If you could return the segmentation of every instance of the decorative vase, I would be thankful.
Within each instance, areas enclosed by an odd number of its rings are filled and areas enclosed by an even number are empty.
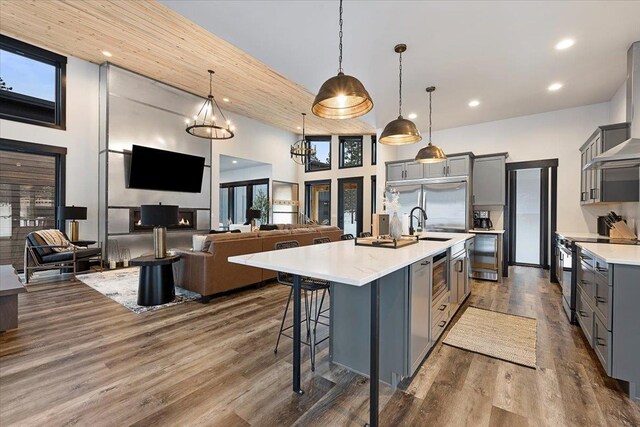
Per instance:
[[[400,239],[402,235],[402,224],[398,216],[397,211],[396,212],[395,210],[392,218],[390,222],[389,228],[391,237],[396,240]]]

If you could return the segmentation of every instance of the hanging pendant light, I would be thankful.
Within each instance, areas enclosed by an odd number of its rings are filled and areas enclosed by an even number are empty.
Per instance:
[[[213,70],[208,70],[210,78],[210,89],[209,94],[203,105],[196,116],[194,116],[193,121],[187,121],[187,125],[186,132],[197,137],[213,140],[224,140],[234,138],[234,128],[226,118],[212,95],[212,79],[214,72]],[[219,115],[216,117],[216,109]]]
[[[432,93],[437,89],[433,86],[425,88],[429,95],[429,141],[427,146],[420,149],[415,158],[415,161],[419,163],[433,163],[438,162],[445,161],[447,158],[444,152],[440,147],[432,145]]]
[[[293,161],[298,164],[303,165],[310,161],[311,158],[316,155],[316,148],[309,143],[306,139],[305,132],[305,119],[306,113],[301,113],[303,118],[302,133],[302,138],[291,145],[290,150],[290,155]]]
[[[418,129],[412,121],[402,117],[402,53],[406,51],[407,47],[405,44],[399,44],[394,47],[394,51],[399,54],[399,114],[398,118],[388,123],[384,129],[379,140],[380,143],[388,145],[402,145],[415,143],[420,141],[422,137]]]
[[[342,0],[340,0],[339,13],[339,64],[337,76],[332,77],[323,84],[314,100],[312,108],[313,114],[319,117],[331,119],[346,119],[355,118],[363,115],[370,111],[373,107],[373,102],[369,94],[361,82],[356,78],[352,76],[344,74],[342,66],[342,55],[343,47],[342,43],[343,33],[343,22],[342,15],[343,11]]]

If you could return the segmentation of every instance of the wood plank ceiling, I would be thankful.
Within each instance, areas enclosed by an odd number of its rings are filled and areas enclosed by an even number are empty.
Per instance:
[[[308,134],[374,134],[376,129],[360,120],[329,120],[316,117],[309,112],[315,95],[300,85],[286,78],[256,59],[154,0],[122,1],[101,0],[81,1],[39,0],[0,0],[0,30],[3,34],[65,54],[99,64],[105,61],[102,51],[107,50],[113,54],[109,62],[203,97],[208,94],[208,80],[207,69],[215,70],[214,95],[224,109],[294,133],[300,133],[301,112],[308,112],[306,126]],[[231,103],[222,102],[222,97],[231,98]]]

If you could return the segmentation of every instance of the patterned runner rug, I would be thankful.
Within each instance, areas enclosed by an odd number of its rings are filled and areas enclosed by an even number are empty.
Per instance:
[[[536,319],[507,314],[469,306],[448,334],[442,343],[455,347],[536,369],[537,323]]]
[[[156,306],[139,306],[137,302],[139,267],[131,267],[131,268],[112,270],[106,270],[102,273],[98,272],[88,274],[78,275],[77,279],[132,311],[138,314],[145,312],[158,310],[164,308],[185,302],[198,299],[201,295],[176,286],[175,289],[176,296],[173,302]]]

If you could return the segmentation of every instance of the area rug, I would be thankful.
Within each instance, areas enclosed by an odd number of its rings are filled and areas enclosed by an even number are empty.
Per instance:
[[[138,314],[150,311],[154,311],[179,304],[184,302],[198,299],[201,295],[176,286],[175,291],[176,296],[174,300],[166,304],[155,306],[141,306],[137,304],[138,283],[139,271],[138,267],[113,270],[107,270],[100,272],[78,275],[77,279],[132,311]]]
[[[536,368],[537,323],[536,319],[486,310],[469,306],[449,332],[443,342],[445,344],[528,367]]]

